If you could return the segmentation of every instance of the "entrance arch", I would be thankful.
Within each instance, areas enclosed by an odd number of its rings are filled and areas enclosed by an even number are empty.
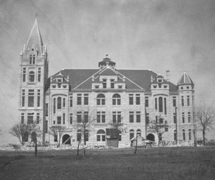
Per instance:
[[[71,139],[69,139],[70,138],[70,135],[67,134],[63,135],[63,137],[62,137],[62,143],[67,142],[65,144],[68,144],[71,145]],[[68,139],[69,139],[69,140]]]
[[[148,134],[146,138],[148,140],[155,141],[155,136],[152,134]]]

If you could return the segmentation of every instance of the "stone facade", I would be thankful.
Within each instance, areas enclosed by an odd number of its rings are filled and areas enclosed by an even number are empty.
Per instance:
[[[20,95],[19,112],[21,122],[29,122],[33,119],[41,119],[40,123],[42,132],[42,142],[56,143],[59,139],[61,143],[77,144],[78,139],[79,121],[85,118],[92,122],[88,128],[88,139],[87,144],[92,145],[106,145],[109,138],[108,129],[112,128],[111,123],[119,121],[122,123],[119,145],[131,145],[131,139],[139,133],[143,137],[157,142],[159,138],[165,141],[194,141],[193,132],[194,84],[188,75],[184,73],[176,86],[161,75],[155,73],[149,70],[119,70],[115,68],[116,64],[107,55],[99,64],[98,69],[65,69],[48,78],[48,62],[46,48],[43,44],[38,25],[36,19],[29,38],[27,44],[21,53]],[[158,121],[162,119],[161,124],[166,124],[169,126],[164,129],[164,133],[159,137],[153,130],[148,128],[147,124],[156,119]],[[61,133],[59,132],[54,136],[49,133],[50,127],[64,127]]]

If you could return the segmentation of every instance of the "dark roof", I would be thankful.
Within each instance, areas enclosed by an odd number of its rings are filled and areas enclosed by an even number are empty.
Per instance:
[[[102,75],[117,75],[121,77],[121,78],[125,77],[125,81],[120,80],[120,82],[125,82],[126,84],[126,88],[129,89],[133,89],[137,90],[138,89],[142,89],[147,92],[151,92],[150,91],[151,78],[156,78],[157,74],[149,70],[113,70],[106,68],[108,69],[69,69],[61,70],[61,73],[66,79],[68,75],[69,77],[69,82],[71,86],[71,89],[91,89],[92,85],[92,76],[96,77],[94,82],[99,82],[97,76]],[[177,92],[177,86],[170,82],[166,82],[169,83],[170,88],[170,92]],[[59,72],[54,75],[53,76],[53,80],[54,79]],[[116,73],[119,72],[119,74]]]
[[[189,84],[194,85],[193,81],[192,80],[186,72],[185,71],[180,79],[179,78],[178,85],[188,85]]]

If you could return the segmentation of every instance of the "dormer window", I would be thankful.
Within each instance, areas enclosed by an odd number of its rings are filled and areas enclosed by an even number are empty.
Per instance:
[[[180,88],[183,89],[183,87]]]
[[[52,85],[53,88],[56,88],[56,85]]]
[[[98,89],[99,87],[99,85],[95,85],[95,88]]]
[[[67,88],[67,85],[63,85],[63,88]]]
[[[189,86],[187,86],[187,89],[189,89]]]
[[[122,89],[122,85],[118,85],[118,88],[121,89]]]
[[[153,88],[157,88],[157,86],[155,85],[153,85]]]
[[[62,82],[62,79],[57,79],[57,82],[60,83]]]
[[[157,79],[157,81],[158,83],[162,83],[164,81],[161,79]]]
[[[167,88],[167,85],[164,85],[164,88]]]

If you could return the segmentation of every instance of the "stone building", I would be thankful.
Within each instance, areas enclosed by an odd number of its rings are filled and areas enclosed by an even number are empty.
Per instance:
[[[48,78],[48,68],[49,64],[48,60],[46,47],[43,43],[37,20],[36,20],[31,31],[29,38],[20,55],[21,59],[20,93],[19,114],[21,123],[30,123],[35,119],[40,120],[40,126],[42,133],[42,140],[53,143],[59,140],[63,143],[65,142],[71,144],[77,143],[81,135],[80,131],[77,125],[84,119],[87,121],[92,121],[91,125],[86,134],[87,144],[91,144],[106,145],[110,138],[112,128],[110,123],[122,122],[123,131],[119,134],[119,145],[123,145],[130,144],[130,139],[139,134],[145,138],[155,141],[159,138],[165,141],[193,141],[193,128],[194,84],[190,77],[185,73],[180,78],[177,85],[173,84],[162,76],[150,70],[135,70],[117,69],[116,64],[107,55],[103,60],[98,63],[98,67],[94,69],[65,69],[58,72],[52,76]],[[151,129],[146,125],[152,120],[156,120],[161,124],[166,124],[168,125],[160,137]],[[50,127],[64,127],[61,133],[54,136],[48,134]]]

